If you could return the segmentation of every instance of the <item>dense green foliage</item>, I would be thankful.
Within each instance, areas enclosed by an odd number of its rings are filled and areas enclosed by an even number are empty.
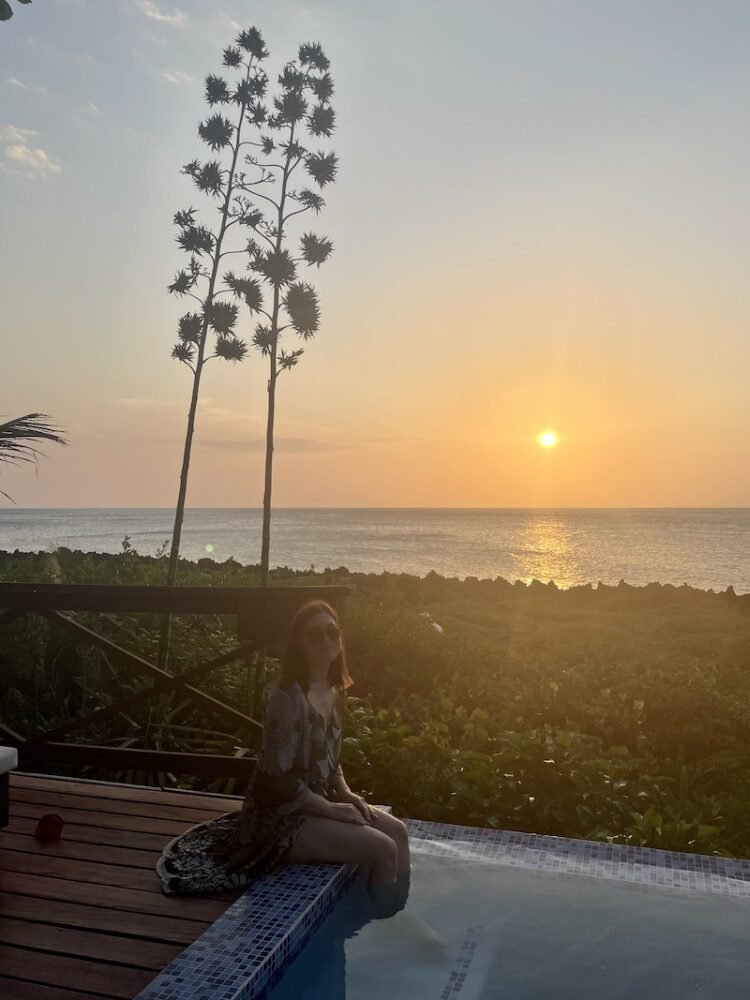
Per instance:
[[[750,855],[750,598],[673,586],[573,588],[563,592],[551,585],[385,574],[353,574],[342,568],[321,573],[275,570],[272,584],[346,583],[354,587],[344,618],[349,666],[356,682],[348,694],[344,768],[350,785],[374,800],[391,803],[397,813],[430,819],[710,853]],[[137,681],[93,651],[36,617],[5,624],[0,632],[1,721],[26,734],[80,713]],[[115,557],[58,550],[53,554],[0,554],[0,579],[105,583],[161,583],[164,563],[127,550]],[[114,725],[109,733],[86,733],[88,739],[130,740],[130,745],[199,747],[230,752],[244,741],[190,706],[167,703]],[[208,616],[180,623],[175,639],[175,658],[183,666],[233,645],[232,622]],[[183,584],[257,585],[259,568],[202,560],[180,564]],[[153,656],[157,624],[142,616],[121,616],[115,621],[98,616],[97,626],[129,649]],[[244,709],[249,688],[243,667],[234,667],[204,686]]]

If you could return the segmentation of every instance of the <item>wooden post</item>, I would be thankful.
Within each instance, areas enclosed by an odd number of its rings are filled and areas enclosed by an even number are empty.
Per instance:
[[[7,826],[9,821],[9,772],[0,774],[0,828]]]

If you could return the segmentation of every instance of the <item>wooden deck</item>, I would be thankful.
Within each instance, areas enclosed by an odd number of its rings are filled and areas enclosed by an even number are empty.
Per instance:
[[[0,831],[0,999],[5,1000],[91,1000],[97,998],[131,1000],[167,965],[225,911],[241,890],[210,899],[164,897],[153,867],[166,841],[191,825],[240,807],[241,799],[156,790],[132,785],[96,783],[12,772],[10,781],[11,817],[9,826]],[[51,811],[60,814],[65,822],[61,841],[50,844],[38,843],[33,834],[38,818]]]

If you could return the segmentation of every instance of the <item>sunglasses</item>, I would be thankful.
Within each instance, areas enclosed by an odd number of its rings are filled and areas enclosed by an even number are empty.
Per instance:
[[[314,642],[319,642],[326,638],[332,641],[339,639],[342,632],[342,627],[332,623],[324,627],[311,627],[305,630],[304,634],[310,638]]]

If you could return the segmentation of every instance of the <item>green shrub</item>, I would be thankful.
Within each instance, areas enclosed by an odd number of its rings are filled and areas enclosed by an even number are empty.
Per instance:
[[[399,814],[462,824],[481,825],[671,849],[746,856],[750,853],[750,726],[746,708],[750,694],[750,598],[667,586],[576,587],[564,592],[550,585],[395,574],[355,574],[342,567],[321,572],[274,569],[272,584],[345,583],[354,587],[344,617],[347,652],[355,684],[348,695],[344,763],[349,784],[375,800],[392,804]],[[0,721],[22,733],[30,733],[91,710],[143,682],[39,617],[27,617],[0,627]],[[130,717],[81,738],[232,752],[244,739],[184,700],[167,698],[135,707]],[[129,547],[119,555],[72,552],[0,554],[0,580],[161,584],[166,560],[139,556]],[[234,620],[205,616],[176,620],[172,647],[180,670],[235,645]],[[155,658],[159,622],[154,616],[79,615],[82,620],[140,656]],[[257,586],[258,566],[182,560],[179,577],[183,585]],[[201,686],[237,707],[248,707],[248,675],[238,663]]]

